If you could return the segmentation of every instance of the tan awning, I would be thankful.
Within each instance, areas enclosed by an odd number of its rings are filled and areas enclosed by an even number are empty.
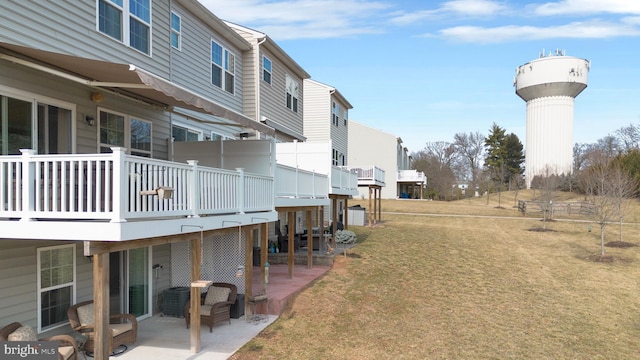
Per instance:
[[[222,119],[226,119],[243,127],[247,127],[268,135],[275,135],[275,130],[271,127],[254,120],[240,113],[228,108],[170,81],[130,64],[125,64],[89,59],[0,42],[0,58],[44,71],[93,87],[109,89],[127,94],[131,96],[167,107],[178,107],[210,114]],[[11,52],[24,56],[20,57],[13,56]],[[37,64],[28,59],[38,60]]]

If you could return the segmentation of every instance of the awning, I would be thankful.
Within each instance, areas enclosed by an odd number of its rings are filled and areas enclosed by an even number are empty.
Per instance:
[[[134,65],[118,63],[89,59],[0,42],[0,58],[51,73],[92,87],[109,89],[127,94],[145,101],[162,105],[166,107],[177,107],[207,113],[222,119],[228,120],[241,126],[250,128],[265,134],[274,136],[275,132],[273,128],[252,119],[242,114],[217,103],[181,86],[142,69]],[[15,57],[4,49],[37,61],[48,66],[32,62],[27,59]]]

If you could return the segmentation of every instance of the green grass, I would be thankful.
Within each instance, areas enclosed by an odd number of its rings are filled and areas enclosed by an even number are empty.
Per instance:
[[[637,357],[640,330],[640,247],[606,249],[616,259],[612,264],[589,261],[590,255],[599,253],[599,232],[588,232],[585,223],[553,222],[548,224],[549,232],[529,231],[541,225],[538,218],[433,217],[426,213],[519,216],[516,210],[510,208],[498,209],[483,198],[449,203],[414,201],[383,201],[383,222],[375,227],[351,227],[358,235],[358,244],[351,257],[337,256],[334,268],[314,285],[300,294],[292,306],[271,326],[237,353],[233,359],[523,359],[620,359]],[[626,241],[638,243],[638,224],[626,224],[624,230]],[[609,240],[617,240],[617,225],[607,228]],[[385,210],[404,214],[388,214]]]

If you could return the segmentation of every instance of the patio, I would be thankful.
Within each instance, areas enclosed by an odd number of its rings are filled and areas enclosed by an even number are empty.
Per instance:
[[[289,279],[287,265],[270,265],[270,281],[266,290],[268,298],[269,315],[267,320],[248,323],[243,315],[238,319],[231,319],[231,325],[223,324],[213,327],[213,332],[209,333],[206,327],[201,328],[201,351],[195,355],[190,352],[190,331],[186,327],[184,318],[172,317],[157,315],[139,322],[138,338],[135,344],[128,346],[128,350],[120,355],[110,357],[111,359],[132,360],[183,359],[226,359],[277,319],[288,302],[293,300],[295,295],[329,270],[330,266],[316,265],[310,270],[304,265],[295,265],[293,279]],[[259,268],[254,267],[254,293],[260,289],[259,280]]]

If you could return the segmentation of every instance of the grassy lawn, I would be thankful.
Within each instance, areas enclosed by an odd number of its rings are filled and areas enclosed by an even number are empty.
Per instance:
[[[540,218],[523,218],[513,207],[514,197],[501,199],[502,210],[497,208],[497,200],[486,203],[486,198],[444,203],[437,202],[386,200],[382,202],[383,222],[375,227],[351,227],[358,235],[358,243],[349,257],[337,256],[333,269],[297,297],[293,305],[272,325],[231,358],[236,359],[501,359],[507,358],[554,359],[614,359],[637,358],[640,333],[640,247],[606,249],[615,258],[613,263],[593,262],[589,256],[599,253],[599,234],[595,225],[590,233],[587,224],[561,221],[548,223],[549,232],[530,231],[541,226]],[[639,224],[626,224],[623,231],[627,242],[638,243]],[[507,216],[512,218],[486,218],[463,216],[433,216],[428,214],[446,214]],[[608,240],[618,240],[618,225],[611,225],[606,232]],[[362,205],[368,207],[368,201],[360,201]]]

